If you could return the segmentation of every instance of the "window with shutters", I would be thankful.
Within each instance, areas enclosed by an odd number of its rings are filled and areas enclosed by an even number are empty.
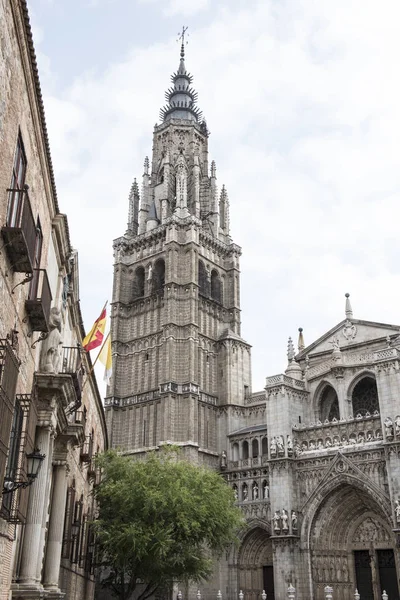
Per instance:
[[[4,339],[0,341],[0,442],[0,483],[3,488],[9,446],[14,413],[15,397],[16,388],[19,369],[19,363],[8,340]]]

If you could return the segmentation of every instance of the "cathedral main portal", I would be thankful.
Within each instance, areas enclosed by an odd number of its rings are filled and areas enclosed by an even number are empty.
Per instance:
[[[272,542],[268,533],[260,527],[256,527],[249,532],[244,539],[239,554],[239,589],[243,591],[246,600],[260,600],[263,589],[267,594],[268,600],[275,600],[274,588],[273,561]]]
[[[397,572],[395,543],[389,522],[379,506],[367,493],[350,485],[342,485],[329,495],[316,514],[311,529],[310,544],[311,568],[315,600],[324,600],[324,586],[329,585],[334,588],[335,596],[344,600],[353,600],[356,587],[363,600],[381,600],[384,589],[391,599],[399,599],[397,579]]]

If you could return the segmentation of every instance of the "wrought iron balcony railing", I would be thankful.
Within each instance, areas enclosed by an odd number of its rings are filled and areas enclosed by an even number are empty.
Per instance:
[[[84,368],[81,356],[81,348],[78,346],[74,347],[63,347],[62,350],[61,373],[70,374],[72,378],[78,402],[80,402],[82,396],[82,392],[84,372]]]
[[[36,229],[27,188],[27,187],[21,190],[8,190],[10,194],[18,195],[17,203],[18,208],[12,221],[3,226],[1,231],[4,241],[4,245],[13,270],[16,272],[33,273],[34,256],[36,240]]]
[[[25,303],[26,310],[30,321],[32,331],[48,332],[49,328],[49,320],[50,308],[52,297],[49,283],[47,273],[45,269],[33,269],[33,278],[30,285],[29,296]]]

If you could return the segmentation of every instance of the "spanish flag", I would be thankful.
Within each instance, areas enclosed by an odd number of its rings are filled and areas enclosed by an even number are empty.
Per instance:
[[[112,364],[111,341],[110,332],[107,337],[99,354],[99,359],[101,363],[105,365],[104,381],[109,385],[112,373]]]
[[[82,343],[83,348],[87,351],[91,351],[101,345],[103,341],[106,322],[106,308],[104,308],[101,314],[94,324],[90,331],[84,339]]]

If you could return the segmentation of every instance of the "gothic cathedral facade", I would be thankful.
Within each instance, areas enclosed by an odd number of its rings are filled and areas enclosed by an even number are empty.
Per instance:
[[[166,94],[167,105],[160,112],[161,124],[154,127],[152,161],[145,159],[141,194],[135,179],[130,192],[127,232],[113,243],[115,260],[112,317],[113,375],[105,403],[110,445],[136,456],[169,443],[180,445],[187,459],[218,469],[232,488],[247,518],[247,530],[241,533],[241,545],[219,560],[204,595],[214,599],[219,589],[224,599],[235,600],[242,589],[246,600],[259,600],[264,589],[269,600],[286,598],[289,585],[295,586],[297,599],[323,600],[326,585],[334,589],[334,598],[350,600],[358,587],[362,600],[379,600],[385,589],[391,600],[399,599],[400,546],[400,327],[355,319],[347,296],[345,319],[306,348],[300,331],[297,354],[290,339],[288,350],[288,366],[284,374],[268,377],[264,391],[252,393],[250,345],[240,337],[240,248],[230,236],[228,195],[224,186],[218,194],[215,163],[208,160],[208,128],[197,105],[191,76],[186,70],[183,44],[179,67]]]

